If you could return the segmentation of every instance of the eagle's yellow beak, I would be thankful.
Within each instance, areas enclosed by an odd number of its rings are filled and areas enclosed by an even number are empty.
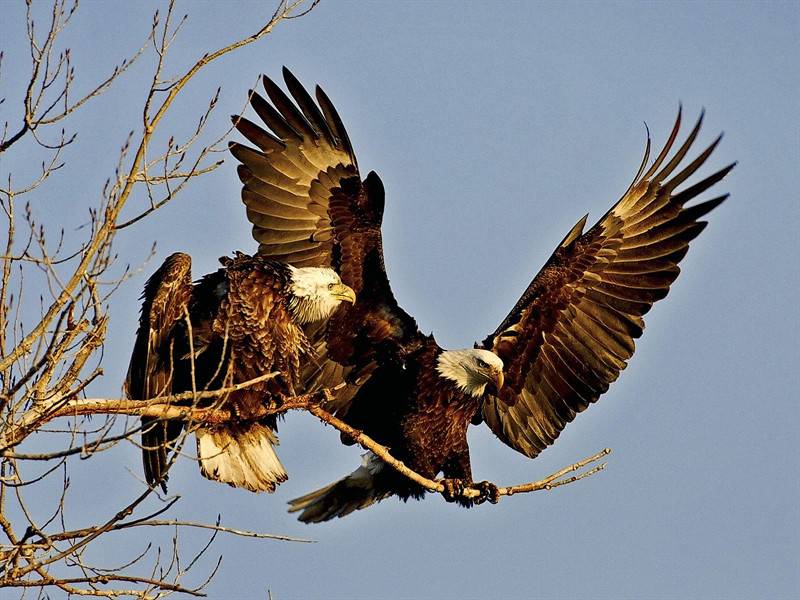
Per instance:
[[[346,301],[352,304],[354,304],[356,300],[356,295],[353,289],[342,283],[335,284],[330,288],[330,292],[333,297],[341,301]]]
[[[494,376],[495,374],[494,383],[495,387],[498,392],[503,387],[504,383],[504,374],[502,370],[493,372]]]

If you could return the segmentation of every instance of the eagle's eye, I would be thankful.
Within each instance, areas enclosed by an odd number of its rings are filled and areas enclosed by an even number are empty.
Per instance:
[[[479,368],[483,369],[488,368],[488,364],[484,361],[481,359],[477,359],[477,361],[476,361]]]
[[[334,287],[334,283],[329,283],[327,287],[328,290],[332,290]]]

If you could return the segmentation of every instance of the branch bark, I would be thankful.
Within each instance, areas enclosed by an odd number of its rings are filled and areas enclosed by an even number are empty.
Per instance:
[[[213,391],[191,392],[144,401],[115,399],[85,399],[69,401],[59,410],[40,418],[37,428],[55,418],[97,414],[108,414],[185,420],[193,423],[220,424],[236,420],[237,416],[225,406],[196,407],[198,399],[221,399],[231,393],[276,376],[278,373],[269,373],[243,383]],[[317,392],[290,397],[272,406],[263,406],[247,420],[259,420],[271,415],[281,414],[291,410],[304,410],[348,436],[365,449],[371,451],[397,471],[412,481],[432,492],[443,493],[445,488],[441,480],[426,478],[410,468],[391,454],[390,449],[323,409],[320,403],[332,400],[332,392],[326,389]],[[599,463],[584,472],[580,470],[599,461],[612,452],[609,447],[563,468],[540,480],[509,486],[498,486],[498,496],[505,496],[551,489],[581,480],[606,468],[607,462]],[[477,498],[483,493],[476,484],[465,488],[460,495],[465,498]],[[22,439],[12,433],[11,439],[0,440],[0,451],[6,450]],[[189,406],[181,406],[173,403],[192,400],[193,404]],[[571,477],[563,478],[570,473],[577,473]]]

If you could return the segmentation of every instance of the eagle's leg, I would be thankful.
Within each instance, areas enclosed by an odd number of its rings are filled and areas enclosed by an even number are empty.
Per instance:
[[[280,410],[286,401],[294,398],[297,394],[294,385],[293,378],[281,372],[275,378],[268,382],[262,400],[261,404],[279,412],[275,414],[280,414]]]
[[[455,478],[445,478],[440,481],[444,487],[442,495],[447,502],[458,502],[459,504],[468,508],[474,505],[480,505],[487,501],[493,504],[498,504],[500,495],[498,487],[493,482],[485,481],[475,484],[468,480]],[[467,498],[463,497],[464,490],[474,486],[479,490],[480,495],[473,498]]]
[[[282,396],[285,396],[287,398],[291,398],[296,395],[296,391],[291,377],[286,376],[283,372],[276,377],[277,382],[281,388]]]
[[[457,502],[462,503],[466,501],[472,502],[461,497],[465,488],[465,484],[464,480],[456,478],[447,478],[440,480],[445,489],[441,492],[444,499],[448,502]]]
[[[475,503],[475,499],[463,497],[463,492],[467,487],[471,487],[473,482],[470,463],[469,450],[465,438],[463,442],[449,458],[442,469],[444,477],[442,481],[444,488],[442,494],[446,501],[451,502],[456,502],[462,506],[469,508]]]
[[[480,495],[473,500],[476,505],[481,504],[488,500],[492,504],[498,504],[500,495],[498,487],[493,483],[485,480],[475,485],[480,490]]]

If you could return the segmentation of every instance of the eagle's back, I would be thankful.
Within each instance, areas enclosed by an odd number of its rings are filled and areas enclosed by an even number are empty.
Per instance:
[[[294,385],[299,380],[301,357],[310,353],[309,343],[302,329],[294,323],[289,312],[290,272],[285,265],[262,257],[238,254],[233,258],[224,260],[222,269],[205,277],[195,287],[196,304],[192,307],[193,326],[197,328],[196,339],[210,349],[208,356],[202,361],[203,379],[210,381],[215,373],[222,373],[226,384],[242,383],[270,372],[280,372],[281,376],[257,384],[231,395],[229,400],[237,411],[245,413],[250,405],[255,409],[276,394],[294,394]]]

